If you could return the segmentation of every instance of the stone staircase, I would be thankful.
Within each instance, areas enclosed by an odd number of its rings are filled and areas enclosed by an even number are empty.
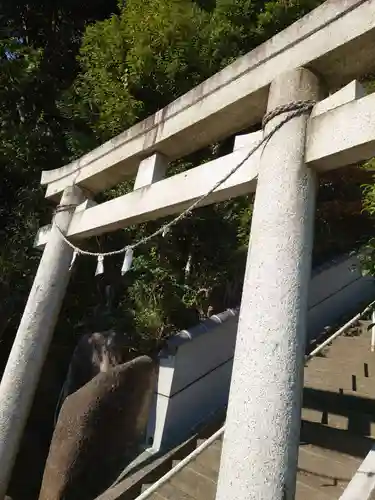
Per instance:
[[[375,406],[373,400],[375,392],[375,353],[370,353],[370,333],[366,331],[369,321],[361,321],[357,327],[353,328],[344,336],[339,337],[319,355],[305,364],[305,383],[299,455],[296,500],[331,500],[338,499],[375,441]],[[214,500],[219,469],[222,443],[220,439],[213,443],[197,457],[148,498],[154,500]],[[141,486],[142,491],[146,490],[158,477],[154,476]],[[200,437],[196,442],[196,446],[200,446],[205,439]],[[180,460],[172,460],[171,465],[175,466]],[[127,495],[119,498],[130,498]]]

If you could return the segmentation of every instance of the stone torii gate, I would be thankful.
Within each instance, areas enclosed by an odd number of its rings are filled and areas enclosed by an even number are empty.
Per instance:
[[[38,232],[37,245],[45,248],[0,386],[0,500],[4,497],[19,443],[69,278],[69,269],[73,251],[63,240],[56,224],[74,241],[182,211],[207,192],[237,164],[243,161],[241,168],[203,201],[203,205],[256,191],[256,195],[242,301],[217,496],[217,500],[235,499],[290,500],[294,498],[299,436],[307,296],[310,275],[316,179],[319,173],[363,161],[375,155],[375,94],[367,96],[355,80],[375,69],[375,0],[329,0],[308,15],[149,118],[69,165],[42,174],[42,184],[47,186],[46,197],[66,207],[56,215],[52,224]],[[266,125],[264,131],[237,137],[233,153],[172,177],[165,177],[169,162],[260,122],[265,114],[286,104],[316,100],[310,116],[303,114],[287,122],[248,159],[249,151],[286,116],[276,114]],[[99,205],[90,200],[91,196],[130,177],[136,177],[134,191]]]

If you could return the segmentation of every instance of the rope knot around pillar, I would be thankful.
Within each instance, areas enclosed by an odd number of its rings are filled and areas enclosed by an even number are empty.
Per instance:
[[[301,114],[310,112],[317,102],[313,100],[299,100],[301,101],[296,101],[278,106],[269,112],[265,115],[262,121],[262,128],[264,129],[267,124],[273,119],[278,116],[282,114],[292,112],[292,115],[296,116],[300,116]]]
[[[77,208],[78,204],[65,204],[61,205],[57,205],[54,211],[54,215],[58,214],[59,213],[69,211],[74,209]]]

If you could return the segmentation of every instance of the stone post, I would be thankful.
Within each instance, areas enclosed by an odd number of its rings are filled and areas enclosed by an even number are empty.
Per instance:
[[[316,183],[315,174],[304,163],[307,115],[302,115],[285,124],[266,144],[260,164],[238,330],[224,441],[216,500],[294,500],[299,439],[308,293],[310,280]],[[309,70],[301,68],[278,77],[271,85],[267,112],[281,105],[300,100],[318,99],[319,82]],[[271,120],[266,127],[265,134],[286,116],[282,115]]]
[[[0,500],[4,499],[12,470],[39,378],[46,356],[70,276],[69,268],[72,257],[72,249],[63,241],[59,232],[53,223],[34,281],[14,342],[0,385]],[[82,192],[78,187],[65,188],[61,201],[61,205],[73,205],[70,209],[57,213],[54,220],[63,232],[67,230],[74,212],[74,205],[81,203],[84,199]]]

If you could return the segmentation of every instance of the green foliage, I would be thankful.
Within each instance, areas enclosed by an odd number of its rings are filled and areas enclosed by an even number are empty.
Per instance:
[[[186,92],[244,53],[282,29],[300,16],[322,2],[309,0],[302,2],[265,2],[246,0],[218,0],[214,9],[212,2],[194,2],[190,0],[128,0],[119,13],[106,20],[87,27],[80,52],[80,61],[82,70],[69,94],[65,98],[70,115],[79,116],[92,127],[97,137],[101,141],[121,132],[138,120],[151,114]]]
[[[209,22],[210,16],[189,0],[129,0],[119,15],[87,28],[79,57],[82,70],[75,83],[72,96],[66,97],[76,104],[76,109],[72,110],[90,124],[100,140],[106,139],[122,131],[141,118],[147,116],[185,92],[215,71],[210,61]]]
[[[65,132],[66,120],[59,111],[57,104],[62,91],[70,87],[75,77],[78,66],[76,57],[80,44],[80,35],[87,20],[100,18],[114,12],[108,1],[105,9],[92,6],[78,9],[66,1],[48,2],[16,0],[12,2],[0,2],[0,167],[1,171],[0,186],[0,295],[0,334],[2,366],[5,360],[24,306],[40,256],[32,247],[38,225],[48,222],[51,213],[39,185],[41,171],[61,165],[69,160],[71,153]],[[69,122],[69,130],[74,126]]]

